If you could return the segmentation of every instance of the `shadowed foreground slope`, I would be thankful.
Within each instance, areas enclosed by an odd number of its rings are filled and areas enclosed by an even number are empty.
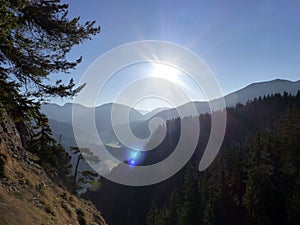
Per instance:
[[[4,116],[1,120],[0,125],[0,225],[12,225],[54,224],[60,225],[71,224],[77,224],[81,225],[86,224],[97,224],[104,225],[106,224],[100,213],[97,211],[91,202],[78,198],[62,188],[49,179],[44,169],[39,165],[37,156],[25,150],[22,143],[22,139],[25,133],[19,132],[15,125],[4,111]]]

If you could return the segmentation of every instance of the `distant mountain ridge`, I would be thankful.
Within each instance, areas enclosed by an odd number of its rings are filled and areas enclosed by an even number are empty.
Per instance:
[[[125,112],[123,111],[131,110],[130,114],[130,118],[132,121],[141,120],[143,116],[140,112],[127,106],[120,104],[112,103],[108,103],[100,106],[95,107],[95,109],[90,107],[88,107],[78,104],[76,104],[76,110],[80,112],[83,116],[88,113],[92,110],[95,110],[96,117],[97,119],[97,114],[101,114],[101,116],[105,115],[110,117],[111,109],[112,111],[112,106],[116,107],[117,111],[121,113]],[[48,116],[49,119],[53,119],[59,122],[70,123],[72,123],[72,109],[74,104],[72,103],[66,103],[65,105],[61,106],[57,104],[53,103],[44,103],[46,104],[42,104],[42,106],[41,111]]]
[[[296,81],[292,81],[281,79],[276,79],[271,81],[259,82],[253,83],[239,90],[229,94],[225,96],[226,105],[229,106],[234,106],[238,103],[242,103],[243,104],[250,100],[254,99],[256,97],[262,96],[261,97],[277,93],[281,93],[286,92],[295,95],[300,88],[300,80]]]
[[[296,81],[292,81],[281,79],[275,79],[275,80],[260,82],[253,83],[237,91],[231,93],[225,96],[224,99],[227,107],[232,107],[239,103],[244,104],[248,101],[261,96],[261,97],[277,93],[281,93],[286,92],[295,95],[300,88],[300,80]],[[61,122],[68,123],[72,123],[72,103],[67,103],[62,106],[52,103],[42,104],[42,112],[46,114],[48,118]],[[157,108],[151,111],[144,114],[135,109],[130,108],[131,111],[130,116],[130,122],[141,121],[147,120],[156,116],[160,116],[166,119],[178,116],[175,108],[168,108],[164,107],[162,108]],[[106,121],[110,120],[110,115],[113,104],[118,110],[120,114],[129,108],[129,106],[113,103],[108,103],[102,105],[95,108],[97,119],[97,114],[101,114],[101,117]],[[178,107],[186,107],[190,104],[195,104],[199,114],[204,113],[211,112],[207,101],[192,101]],[[87,107],[80,105],[83,115],[85,111],[92,110],[92,108]],[[216,102],[217,100],[211,100]]]
[[[102,105],[95,108],[95,121],[98,133],[98,134],[89,133],[89,129],[85,127],[82,127],[82,134],[80,138],[84,139],[88,146],[94,143],[94,140],[100,136],[103,144],[112,143],[118,140],[115,135],[113,127],[111,123],[111,114],[112,106],[117,107],[117,112],[121,115],[130,110],[130,115],[129,122],[132,130],[135,135],[140,138],[146,138],[150,135],[149,126],[149,121],[155,117],[160,117],[166,121],[179,116],[177,110],[181,107],[187,109],[192,105],[196,107],[198,114],[210,113],[209,102],[198,102],[189,102],[176,108],[172,108],[168,109],[164,108],[158,108],[144,115],[135,109],[132,109],[124,105],[111,103]],[[294,82],[286,80],[277,79],[269,81],[254,83],[247,86],[239,90],[229,94],[224,97],[227,107],[232,107],[239,103],[243,104],[260,96],[265,96],[273,94],[286,92],[295,96],[300,87],[300,80]],[[42,104],[42,112],[48,116],[50,125],[56,138],[59,138],[62,134],[62,142],[67,149],[71,146],[76,144],[72,126],[72,108],[73,104],[68,103],[63,106],[49,103],[51,104]],[[76,105],[76,108],[82,116],[86,116],[93,109],[80,105]],[[188,114],[182,116],[189,116],[189,110],[183,110]],[[125,124],[118,124],[119,126],[123,126]],[[212,101],[219,101],[217,99]]]
[[[233,107],[239,103],[244,104],[248,101],[252,100],[261,96],[261,97],[277,93],[283,94],[285,92],[290,93],[288,94],[296,95],[298,90],[300,90],[300,80],[296,81],[292,81],[280,79],[275,79],[275,80],[253,83],[237,91],[231,93],[223,97],[227,108],[228,107]],[[209,103],[205,101],[196,101],[192,102],[189,102],[176,108],[189,108],[193,104],[196,108],[199,114],[210,113]],[[158,116],[166,120],[177,117],[179,116],[176,109],[169,109],[171,110],[162,111],[152,117]],[[220,99],[216,99],[211,101],[212,102],[221,100]],[[183,116],[189,116],[188,114]]]

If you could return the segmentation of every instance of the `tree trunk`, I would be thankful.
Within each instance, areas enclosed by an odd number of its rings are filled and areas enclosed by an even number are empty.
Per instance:
[[[76,185],[76,182],[78,170],[79,163],[81,158],[81,154],[79,154],[77,159],[76,168],[75,166],[74,180],[74,185]]]

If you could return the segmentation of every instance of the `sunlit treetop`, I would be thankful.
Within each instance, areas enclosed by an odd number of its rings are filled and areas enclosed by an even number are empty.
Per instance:
[[[73,97],[82,87],[76,87],[72,79],[65,85],[60,79],[53,83],[49,82],[48,75],[59,72],[68,73],[75,68],[77,64],[81,62],[81,57],[74,61],[70,61],[66,58],[72,47],[81,43],[100,32],[100,27],[95,26],[95,21],[90,21],[80,24],[79,17],[71,19],[68,16],[68,4],[63,4],[58,0],[27,0],[23,1],[13,0],[0,0],[0,80],[3,82],[13,81],[18,86],[27,91],[25,96],[41,99],[49,97]]]

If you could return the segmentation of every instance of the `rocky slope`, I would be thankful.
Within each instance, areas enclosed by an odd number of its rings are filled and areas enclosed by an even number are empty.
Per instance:
[[[4,111],[0,124],[0,225],[12,225],[16,224],[20,225],[49,224],[64,225],[68,224],[77,225],[83,225],[94,224],[107,225],[101,215],[96,209],[91,202],[78,198],[51,181],[41,166],[37,162],[37,156],[25,150],[22,143],[22,139],[26,136],[26,132],[20,131],[20,127],[17,127]]]

